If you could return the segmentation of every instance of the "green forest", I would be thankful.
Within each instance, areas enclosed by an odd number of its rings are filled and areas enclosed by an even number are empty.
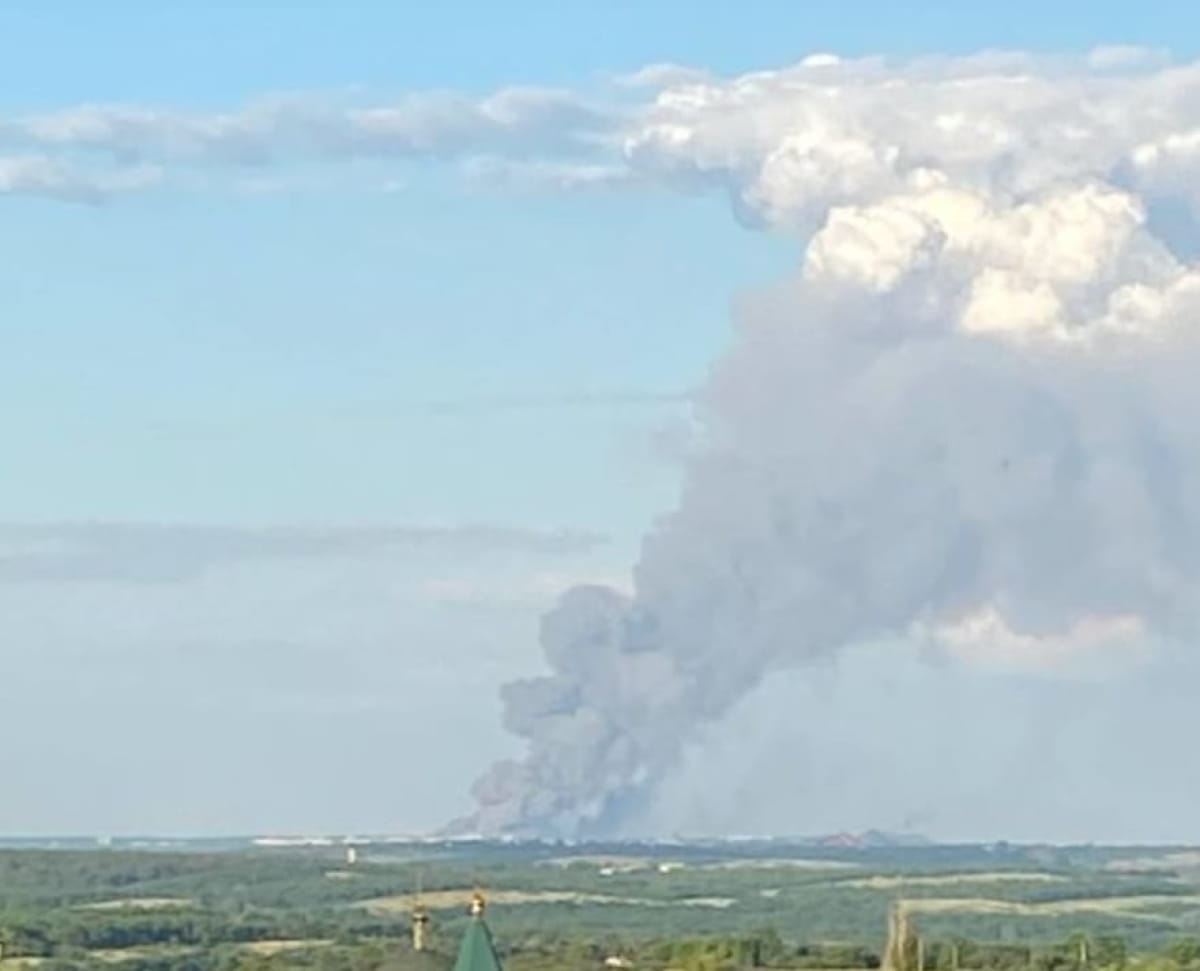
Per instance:
[[[648,971],[740,971],[744,969],[871,969],[886,963],[890,917],[902,911],[919,941],[919,966],[930,971],[1075,971],[1108,968],[1136,971],[1200,971],[1200,855],[1184,849],[933,847],[844,849],[769,846],[599,846],[382,844],[359,847],[351,858],[342,846],[166,851],[122,848],[0,850],[0,971],[114,968],[124,971],[273,971],[277,969],[449,971],[476,887],[488,897],[488,923],[508,971],[644,969]],[[431,914],[428,948],[413,950],[411,917],[418,906]]]

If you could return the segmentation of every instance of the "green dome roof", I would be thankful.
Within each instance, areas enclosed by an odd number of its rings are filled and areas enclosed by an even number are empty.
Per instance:
[[[496,953],[489,929],[480,914],[472,918],[463,936],[458,955],[453,971],[503,971],[501,963]]]

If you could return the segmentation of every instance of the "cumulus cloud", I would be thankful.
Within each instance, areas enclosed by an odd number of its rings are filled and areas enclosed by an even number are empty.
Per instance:
[[[516,552],[559,557],[593,550],[604,542],[604,537],[582,531],[530,529],[482,524],[441,527],[401,526],[285,527],[194,526],[141,523],[59,523],[42,525],[0,524],[0,583],[20,583],[77,581],[170,582],[193,578],[215,567],[257,560],[326,558],[386,554],[390,552],[431,549],[463,555]]]
[[[746,305],[733,346],[697,396],[702,439],[688,460],[681,501],[647,536],[631,593],[586,586],[566,593],[542,628],[548,674],[506,687],[506,726],[529,744],[525,759],[498,765],[475,790],[481,808],[469,824],[485,830],[584,833],[633,832],[705,728],[726,718],[774,672],[833,658],[863,643],[926,641],[946,661],[977,669],[1070,674],[1101,654],[1128,664],[1185,649],[1198,619],[1200,496],[1200,404],[1190,372],[1200,365],[1200,278],[1180,245],[1155,222],[1156,204],[1188,205],[1193,189],[1155,169],[1144,146],[1190,128],[1200,71],[1161,65],[1125,54],[1078,61],[1003,54],[900,64],[816,57],[793,68],[723,81],[684,81],[661,91],[626,133],[629,163],[668,181],[705,179],[729,192],[740,214],[801,239],[804,251],[795,276]]]
[[[958,185],[1013,196],[1048,190],[1061,181],[1088,177],[1153,190],[1165,187],[1171,172],[1164,159],[1186,157],[1187,134],[1196,129],[1200,72],[1195,65],[1163,65],[1150,56],[1116,58],[1110,50],[1076,62],[1017,54],[922,60],[893,66],[878,60],[809,59],[789,69],[757,73],[730,80],[676,84],[659,93],[625,135],[624,152],[635,165],[671,176],[698,175],[728,186],[745,213],[771,224],[810,226],[830,205],[870,203],[895,194],[924,172],[940,173]]]

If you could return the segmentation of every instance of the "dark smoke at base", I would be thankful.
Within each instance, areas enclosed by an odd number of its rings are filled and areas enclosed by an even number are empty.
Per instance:
[[[537,761],[499,763],[473,790],[481,809],[477,815],[461,824],[475,832],[582,838],[610,836],[647,801],[655,775],[672,762],[678,750],[648,733],[638,734],[638,727],[653,721],[658,685],[669,677],[650,641],[652,623],[622,594],[601,586],[581,586],[568,591],[542,623],[541,638],[546,655],[556,669],[556,676],[512,682],[502,690],[506,729],[519,736],[539,739],[544,756]]]

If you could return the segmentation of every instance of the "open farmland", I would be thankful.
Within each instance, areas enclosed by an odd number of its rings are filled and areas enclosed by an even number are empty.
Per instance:
[[[632,953],[653,971],[689,962],[675,953],[689,941],[760,940],[781,951],[770,965],[864,967],[879,961],[891,909],[900,904],[930,942],[966,939],[1008,947],[1045,948],[1074,934],[1120,939],[1135,952],[1157,951],[1200,931],[1200,888],[1191,851],[956,847],[804,848],[751,844],[563,848],[535,844],[380,844],[360,846],[353,864],[339,846],[244,847],[204,851],[14,850],[0,852],[0,927],[5,945],[4,971],[32,965],[143,968],[339,966],[356,953],[354,968],[407,960],[410,912],[420,905],[432,912],[431,936],[440,953],[451,952],[466,919],[465,905],[476,886],[487,894],[492,929],[518,971],[554,957],[560,967],[601,967],[603,952]]]

